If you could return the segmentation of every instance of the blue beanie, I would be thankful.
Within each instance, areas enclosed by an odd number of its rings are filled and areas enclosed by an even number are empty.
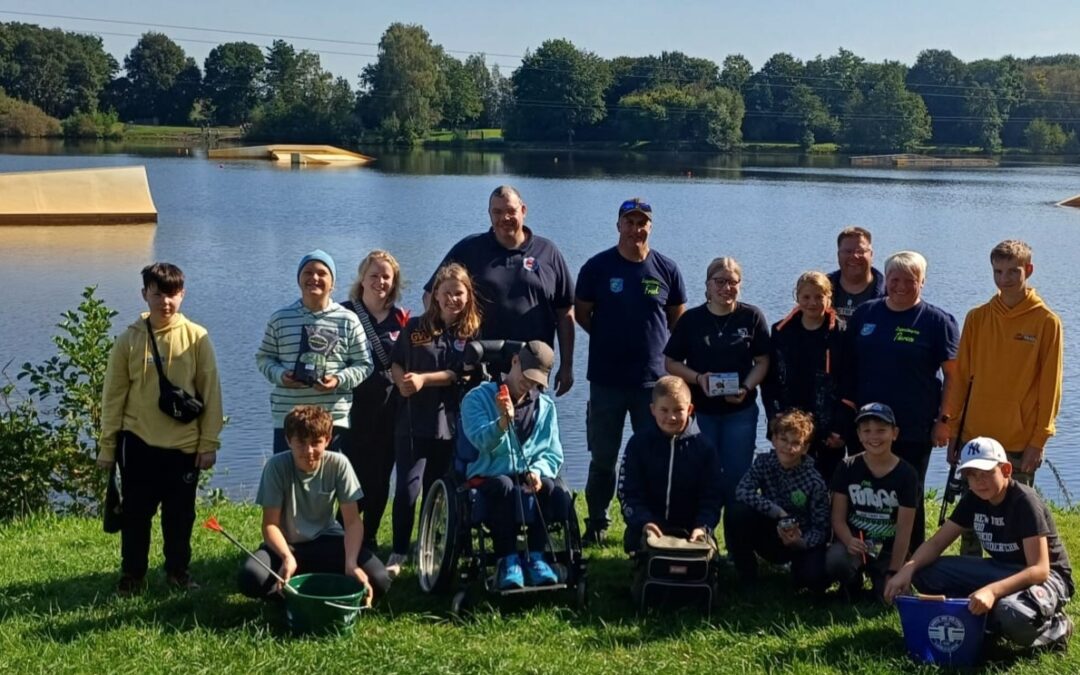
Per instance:
[[[315,249],[304,256],[301,260],[297,269],[297,279],[299,280],[300,274],[305,265],[312,261],[322,262],[329,270],[332,277],[336,279],[336,271],[335,264],[331,256],[321,249]]]

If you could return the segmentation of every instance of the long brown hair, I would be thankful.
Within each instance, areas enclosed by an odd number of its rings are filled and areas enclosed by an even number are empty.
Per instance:
[[[472,338],[478,334],[481,322],[481,311],[476,301],[476,297],[471,277],[465,267],[457,263],[449,263],[439,268],[435,275],[432,286],[430,302],[420,322],[420,329],[432,335],[441,334],[443,330],[452,329],[458,338]],[[448,281],[458,281],[464,285],[468,296],[465,306],[456,323],[452,326],[446,326],[443,322],[437,298],[438,291],[441,284]]]

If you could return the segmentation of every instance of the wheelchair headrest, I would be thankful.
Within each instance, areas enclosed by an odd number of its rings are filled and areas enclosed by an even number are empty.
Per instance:
[[[509,371],[513,356],[520,352],[524,345],[522,341],[506,340],[472,340],[467,343],[463,357],[465,365],[477,366],[482,364],[490,367],[491,371],[496,373]]]

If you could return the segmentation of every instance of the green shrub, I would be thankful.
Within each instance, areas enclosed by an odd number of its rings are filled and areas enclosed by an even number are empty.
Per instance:
[[[97,111],[95,112],[78,112],[67,118],[62,123],[64,136],[70,138],[120,139],[124,134],[124,125],[120,122],[118,114],[114,111],[103,112]]]
[[[1027,146],[1033,153],[1052,154],[1060,153],[1075,143],[1075,132],[1068,135],[1059,124],[1047,121],[1041,117],[1031,121],[1023,133]]]
[[[0,90],[0,137],[48,137],[61,135],[61,125],[59,121],[43,112],[40,108],[28,103],[9,97]]]
[[[10,382],[0,389],[0,504],[0,521],[52,508],[57,511],[83,513],[93,510],[104,488],[105,474],[96,468],[96,438],[100,425],[102,388],[112,340],[109,334],[115,312],[94,296],[95,287],[86,287],[77,310],[64,312],[58,326],[60,333],[52,338],[58,353],[41,364],[24,363],[16,377],[30,384],[24,395]]]

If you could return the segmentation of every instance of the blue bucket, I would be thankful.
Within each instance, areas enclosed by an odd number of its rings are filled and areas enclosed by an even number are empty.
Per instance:
[[[906,647],[913,659],[925,663],[946,666],[974,666],[978,662],[984,637],[986,615],[975,616],[968,609],[969,599],[945,599],[939,596],[933,598],[909,596],[899,596],[895,601],[900,617]]]

